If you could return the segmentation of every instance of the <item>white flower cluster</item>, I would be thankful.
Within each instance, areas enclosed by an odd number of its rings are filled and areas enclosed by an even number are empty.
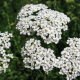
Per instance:
[[[7,30],[5,33],[1,33],[0,31],[0,74],[1,74],[3,70],[5,74],[6,68],[8,68],[9,64],[6,62],[10,62],[10,59],[7,57],[13,58],[13,54],[8,54],[4,53],[7,51],[4,49],[10,49],[8,48],[12,45],[11,44],[9,41],[11,36],[12,38],[12,34],[10,33],[8,34]]]
[[[24,62],[25,65],[24,66],[25,68],[29,68],[33,70],[34,69],[40,69],[40,65],[41,67],[42,65],[44,72],[48,74],[48,72],[52,70],[55,65],[56,67],[56,58],[54,54],[53,53],[54,51],[49,48],[48,49],[41,47],[40,40],[34,40],[33,38],[27,41],[26,42],[25,47],[22,47],[21,51],[22,55],[24,58],[23,62]]]
[[[71,80],[77,77],[78,76],[80,76],[80,37],[79,39],[77,38],[70,38],[67,40],[67,44],[71,45],[70,46],[70,47],[63,48],[65,49],[61,52],[61,57],[58,57],[58,60],[56,57],[53,53],[55,52],[49,48],[48,49],[41,47],[40,40],[37,40],[31,39],[27,41],[26,42],[25,47],[22,47],[21,54],[22,52],[22,56],[24,57],[23,63],[24,61],[25,67],[25,68],[29,68],[33,70],[34,69],[40,69],[40,65],[41,67],[42,65],[44,72],[48,74],[48,72],[52,70],[54,67],[59,68],[60,68],[59,74],[64,75],[66,75],[66,79],[69,80]]]
[[[34,4],[28,4],[30,5],[26,5],[23,7],[22,8],[17,17],[18,21],[19,20],[16,26],[17,27],[15,28],[20,30],[20,34],[24,34],[24,35],[28,34],[26,35],[31,35],[35,32],[37,32],[37,36],[41,36],[44,40],[44,42],[48,44],[53,42],[57,44],[61,38],[61,34],[62,34],[61,30],[63,29],[64,31],[67,30],[68,30],[67,22],[70,22],[70,18],[66,15],[63,13],[49,9],[48,8],[46,5],[42,4],[32,5]]]
[[[61,57],[58,57],[58,65],[57,63],[58,68],[61,68],[59,73],[63,75],[65,74],[67,79],[67,80],[71,80],[77,77],[78,76],[80,76],[80,38],[70,38],[67,40],[67,44],[71,45],[70,46],[70,47],[63,48],[65,49],[61,52]]]

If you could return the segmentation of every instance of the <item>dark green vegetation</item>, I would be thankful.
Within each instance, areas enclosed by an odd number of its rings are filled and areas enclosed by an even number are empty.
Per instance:
[[[17,19],[16,18],[18,13],[22,7],[23,6],[27,4],[31,4],[31,3],[35,4],[42,3],[46,4],[48,7],[54,10],[55,10],[65,13],[69,18],[70,16],[71,21],[72,22],[68,23],[68,30],[66,31],[61,31],[63,32],[62,37],[62,38],[57,45],[53,43],[52,43],[48,45],[46,44],[41,46],[44,46],[45,48],[49,48],[49,47],[54,50],[54,53],[57,57],[60,56],[60,52],[66,47],[68,47],[68,44],[67,46],[66,42],[69,36],[71,38],[76,37],[80,38],[80,0],[0,0],[0,31],[3,32],[8,31],[8,32],[13,34],[13,38],[11,38],[11,45],[10,50],[13,54],[14,55],[14,59],[11,59],[11,62],[9,63],[9,67],[6,72],[7,73],[4,73],[0,74],[0,80],[59,80],[57,79],[62,80],[66,80],[66,79],[65,75],[59,75],[58,73],[59,71],[60,70],[55,68],[51,71],[50,71],[48,75],[44,74],[45,73],[41,70],[33,70],[33,71],[29,69],[26,69],[24,68],[23,59],[21,56],[21,47],[23,47],[27,39],[36,37],[35,38],[43,40],[41,38],[34,36],[26,36],[20,35],[20,32],[19,31],[15,29],[17,23]],[[76,80],[80,80],[80,77],[75,78],[77,79],[73,79]]]

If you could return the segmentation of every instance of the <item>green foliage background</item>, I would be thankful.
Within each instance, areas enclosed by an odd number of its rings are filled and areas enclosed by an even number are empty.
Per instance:
[[[80,38],[80,0],[0,0],[0,31],[3,32],[8,31],[8,32],[13,34],[13,38],[11,38],[11,46],[9,50],[8,49],[6,53],[9,54],[9,52],[12,52],[14,56],[14,57],[9,64],[9,68],[7,69],[6,73],[4,73],[0,74],[0,80],[59,80],[57,79],[62,80],[66,80],[66,76],[64,75],[62,75],[58,74],[59,70],[60,69],[55,68],[51,71],[50,71],[48,75],[45,74],[42,69],[38,70],[33,70],[33,71],[29,69],[25,68],[27,69],[24,68],[23,59],[21,56],[21,47],[23,47],[26,41],[27,40],[31,38],[33,38],[40,39],[42,42],[43,43],[43,40],[39,37],[34,36],[36,35],[30,36],[26,36],[20,35],[20,32],[19,31],[15,29],[17,22],[17,18],[16,20],[17,15],[20,10],[24,5],[33,3],[34,4],[43,3],[45,4],[50,8],[54,10],[55,10],[65,13],[69,18],[70,16],[71,21],[72,22],[68,23],[68,30],[66,31],[61,31],[63,32],[62,37],[62,38],[57,45],[53,43],[52,43],[48,45],[44,44],[42,46],[46,47],[44,48],[49,48],[49,47],[54,50],[54,53],[57,57],[60,56],[60,53],[64,48],[70,46],[66,44],[66,42],[69,36],[71,38],[76,37]],[[78,77],[73,80],[80,80],[80,77]]]

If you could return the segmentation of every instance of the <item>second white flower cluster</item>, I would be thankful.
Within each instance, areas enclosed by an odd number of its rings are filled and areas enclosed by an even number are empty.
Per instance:
[[[6,31],[5,33],[1,33],[0,31],[0,74],[1,74],[3,70],[5,74],[6,68],[8,68],[9,64],[6,62],[10,62],[10,59],[8,58],[13,58],[13,54],[6,54],[6,50],[4,49],[9,49],[9,48],[11,45],[10,41],[9,43],[10,37],[13,37],[11,33],[9,33]]]
[[[48,74],[49,70],[50,72],[56,64],[56,58],[54,54],[53,53],[54,51],[49,48],[50,49],[47,49],[43,47],[41,47],[41,45],[40,40],[38,40],[30,39],[30,41],[26,41],[25,47],[23,47],[21,52],[23,57],[24,57],[24,60],[23,61],[25,65],[25,68],[29,68],[33,70],[34,69],[40,69],[40,66],[42,66],[44,71]]]
[[[63,48],[65,49],[61,52],[61,57],[56,58],[55,54],[54,56],[54,51],[49,48],[47,49],[43,47],[41,47],[41,45],[40,40],[36,40],[32,38],[33,39],[31,39],[27,41],[26,42],[24,47],[22,47],[21,51],[21,55],[22,55],[24,59],[23,61],[25,65],[24,66],[25,68],[29,68],[33,70],[34,69],[40,69],[41,65],[43,68],[44,72],[48,74],[48,72],[52,70],[54,67],[59,68],[60,68],[60,70],[59,74],[66,75],[67,80],[71,80],[77,77],[78,76],[80,76],[80,37],[79,39],[77,38],[70,38],[67,40],[67,44],[71,45],[70,46],[70,47]]]

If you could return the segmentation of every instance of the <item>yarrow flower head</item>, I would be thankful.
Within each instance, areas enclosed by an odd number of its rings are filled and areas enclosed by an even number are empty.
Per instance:
[[[10,62],[10,59],[8,58],[13,58],[13,54],[6,54],[6,50],[4,49],[10,49],[8,48],[12,45],[11,44],[9,41],[11,36],[12,38],[12,34],[7,32],[7,30],[5,33],[1,33],[0,31],[0,74],[1,74],[3,70],[5,74],[6,68],[8,68],[9,64],[6,62]]]
[[[70,47],[63,48],[65,49],[61,52],[61,57],[58,57],[58,62],[60,63],[57,64],[58,68],[62,68],[61,69],[59,73],[63,75],[65,74],[67,79],[67,80],[71,80],[77,77],[78,76],[80,76],[80,38],[70,38],[67,40],[67,44],[71,45],[70,46]]]
[[[24,35],[28,34],[26,35],[31,35],[35,33],[36,32],[37,32],[37,36],[41,36],[43,38],[44,42],[48,44],[53,42],[57,44],[61,38],[62,31],[61,33],[62,28],[65,32],[65,30],[69,30],[68,29],[67,23],[70,22],[70,18],[66,15],[63,13],[49,9],[48,8],[45,4],[38,4],[36,5],[32,4],[28,4],[23,7],[22,8],[18,14],[17,19],[19,20],[16,26],[17,27],[15,28],[20,30],[20,34],[24,34]]]
[[[24,66],[25,68],[29,68],[33,70],[34,69],[40,69],[40,65],[41,67],[42,65],[44,72],[48,74],[48,72],[52,70],[56,63],[56,58],[54,54],[53,53],[54,51],[49,48],[47,49],[43,47],[41,47],[41,45],[40,40],[36,40],[32,38],[33,39],[31,39],[27,41],[26,42],[24,47],[22,47],[21,52],[22,55],[24,59],[23,61],[25,65]]]

